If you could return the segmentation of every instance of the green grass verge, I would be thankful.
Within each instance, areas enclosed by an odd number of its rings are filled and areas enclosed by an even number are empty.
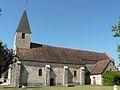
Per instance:
[[[19,88],[0,88],[0,90],[113,90],[113,86],[82,86],[68,87],[63,87],[53,86],[51,87],[46,87],[32,88],[23,88],[25,89]],[[120,86],[119,85],[118,90],[120,90]]]

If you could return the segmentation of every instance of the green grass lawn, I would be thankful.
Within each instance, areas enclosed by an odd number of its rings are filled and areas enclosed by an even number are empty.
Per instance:
[[[53,86],[51,87],[46,87],[32,88],[23,88],[25,89],[19,88],[0,88],[0,90],[113,90],[113,86],[82,86],[68,87],[63,87]],[[119,85],[118,90],[120,90],[120,86]]]

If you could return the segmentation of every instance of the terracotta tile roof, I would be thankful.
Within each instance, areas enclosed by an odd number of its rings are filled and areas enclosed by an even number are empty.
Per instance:
[[[49,46],[44,45],[38,48],[31,48],[30,50],[24,49],[19,49],[20,60],[25,60],[34,61],[49,62],[54,63],[58,63],[73,64],[84,64],[84,63],[80,58],[78,54],[73,50],[61,48],[57,48]]]
[[[109,59],[105,53],[92,52],[90,51],[79,50],[64,48],[57,47],[44,45],[41,44],[31,43],[31,47],[33,47],[29,50],[23,49],[19,49],[20,59],[23,60],[39,61],[48,62],[63,63],[81,64],[85,64],[84,63],[83,61],[85,60],[89,61],[93,60],[94,61],[98,61],[106,59]]]
[[[110,61],[111,60],[101,60],[103,61],[98,61],[92,68],[90,72],[92,74],[90,75],[99,74],[103,73],[107,66],[109,65]]]
[[[82,60],[93,61],[98,61],[103,60],[110,59],[105,53],[95,52],[90,51],[78,50],[79,55]]]
[[[102,60],[111,59],[105,54],[107,53],[95,52],[91,51],[79,50],[67,48],[56,47],[54,46],[48,46],[51,47],[59,49],[70,50],[71,50],[77,53],[78,53],[79,57],[83,60],[89,60],[87,61],[91,60],[90,61],[92,60],[97,61]],[[35,43],[31,42],[31,48],[37,48],[42,46],[42,45],[42,44]],[[43,45],[43,46],[47,46],[48,45]]]

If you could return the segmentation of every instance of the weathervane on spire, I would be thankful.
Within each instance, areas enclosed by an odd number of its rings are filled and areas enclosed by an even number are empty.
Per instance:
[[[28,6],[28,0],[26,0],[25,7],[26,10]]]

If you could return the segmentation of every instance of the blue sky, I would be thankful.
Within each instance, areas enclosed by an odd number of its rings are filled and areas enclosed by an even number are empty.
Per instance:
[[[118,61],[116,49],[116,44],[120,44],[119,40],[112,37],[111,26],[118,23],[118,18],[120,15],[120,0],[29,0],[29,3],[27,9],[28,18],[30,23],[32,34],[31,42],[32,41],[37,42],[49,45],[62,47],[78,49],[83,50],[87,50],[101,52],[106,52],[110,55],[115,59],[116,59],[116,63],[118,63]],[[25,8],[25,0],[0,0],[0,7],[3,9],[3,13],[1,17],[0,15],[0,38],[3,42],[7,44],[9,48],[13,48],[13,44],[14,34],[16,30],[22,14]]]

